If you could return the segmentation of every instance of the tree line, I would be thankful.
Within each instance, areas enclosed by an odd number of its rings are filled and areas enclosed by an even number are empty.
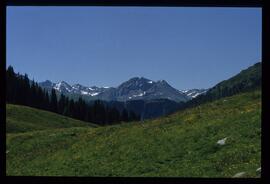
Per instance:
[[[28,106],[53,112],[76,119],[89,122],[95,123],[101,125],[114,124],[123,121],[123,122],[136,121],[141,118],[133,112],[128,110],[124,108],[121,112],[114,107],[109,107],[107,106],[99,100],[97,100],[91,105],[85,102],[81,97],[76,101],[67,97],[61,93],[58,98],[55,90],[48,91],[40,87],[37,82],[33,80],[29,80],[27,74],[23,75],[14,72],[13,66],[9,66],[6,71],[6,102],[8,103]]]

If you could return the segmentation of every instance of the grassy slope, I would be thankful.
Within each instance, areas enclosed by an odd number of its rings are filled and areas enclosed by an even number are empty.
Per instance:
[[[96,125],[84,122],[63,116],[62,116],[58,114],[29,107],[25,106],[21,106],[9,104],[7,104],[6,109],[6,119],[7,123],[6,126],[6,131],[7,133],[28,132],[26,131],[40,130],[56,128],[81,127],[84,126],[96,126]]]
[[[256,170],[261,164],[261,138],[261,91],[256,91],[222,99],[199,107],[182,111],[167,117],[147,121],[143,126],[138,123],[124,124],[92,129],[82,128],[73,128],[12,134],[7,134],[7,175],[73,175],[84,176],[170,176],[193,177],[230,177],[239,172],[247,172],[246,177],[258,177]],[[220,147],[215,143],[224,137],[228,137],[226,145]]]

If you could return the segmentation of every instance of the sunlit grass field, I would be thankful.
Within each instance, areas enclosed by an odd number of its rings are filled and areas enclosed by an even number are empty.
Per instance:
[[[257,168],[261,167],[261,91],[255,91],[224,98],[189,109],[184,110],[165,117],[144,121],[144,123],[134,122],[102,127],[93,128],[92,124],[75,120],[44,111],[21,106],[7,105],[7,130],[6,169],[7,175],[50,176],[131,176],[156,177],[160,176],[165,177],[233,177],[236,173],[245,172],[244,177],[260,177],[260,173],[256,172]],[[218,145],[217,141],[227,137],[225,145]]]

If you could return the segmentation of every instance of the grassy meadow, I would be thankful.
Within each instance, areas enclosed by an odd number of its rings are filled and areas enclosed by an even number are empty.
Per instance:
[[[231,177],[240,172],[245,172],[244,177],[260,177],[260,173],[256,172],[257,168],[261,167],[261,91],[257,90],[252,92],[244,93],[225,98],[212,102],[203,104],[194,108],[186,109],[165,117],[145,121],[144,123],[134,122],[101,127],[95,127],[91,124],[44,111],[22,106],[12,105],[7,105],[6,173],[10,176],[18,175],[37,176],[128,176],[151,177]],[[225,145],[218,145],[217,141],[227,137]]]

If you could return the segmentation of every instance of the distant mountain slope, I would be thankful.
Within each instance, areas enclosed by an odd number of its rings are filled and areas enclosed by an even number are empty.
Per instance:
[[[213,87],[209,89],[206,93],[200,95],[196,98],[191,100],[186,103],[186,106],[194,106],[194,105],[217,99],[228,96],[255,89],[261,89],[262,71],[261,72],[262,67],[261,62],[259,62],[251,66],[244,70],[243,70],[238,74],[230,78],[219,83]]]
[[[7,134],[6,163],[6,172],[8,176],[20,175],[35,176],[132,176],[179,177],[232,177],[238,173],[244,172],[243,177],[260,177],[260,171],[256,171],[261,167],[261,91],[253,91],[224,98],[176,113],[167,117],[147,121],[143,124],[138,122],[95,128],[79,128],[57,129],[45,131],[37,131],[15,134]],[[225,145],[218,145],[218,142],[226,140]]]
[[[167,99],[178,102],[183,101],[187,101],[188,99],[185,94],[178,91],[168,84],[165,80],[161,80],[156,82],[142,77],[135,77],[123,83],[119,86],[116,88],[116,92],[115,97],[117,101],[138,100],[146,100],[163,99]]]
[[[6,106],[6,132],[9,133],[25,132],[28,131],[43,130],[59,128],[82,127],[97,127],[97,125],[86,122],[81,121],[70,118],[54,113],[29,107],[25,106],[8,104]]]

